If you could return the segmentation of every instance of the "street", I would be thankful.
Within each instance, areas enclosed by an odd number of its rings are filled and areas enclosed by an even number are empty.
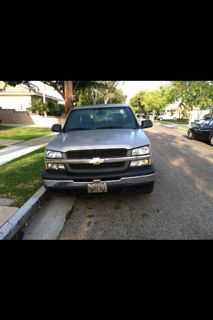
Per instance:
[[[77,197],[74,207],[61,232],[57,239],[121,239],[125,240],[130,239],[213,239],[213,147],[204,142],[194,141],[188,140],[185,133],[177,130],[156,125],[152,128],[145,131],[151,140],[156,172],[156,180],[154,192],[150,195],[135,192],[94,195],[82,195]]]

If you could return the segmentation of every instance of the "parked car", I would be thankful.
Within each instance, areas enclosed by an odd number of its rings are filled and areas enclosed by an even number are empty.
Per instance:
[[[43,173],[44,186],[48,189],[83,189],[90,193],[96,193],[105,192],[114,187],[142,186],[147,193],[152,193],[155,179],[155,170],[153,166],[151,147],[149,140],[143,129],[152,127],[153,123],[149,120],[145,120],[139,125],[135,115],[131,108],[127,105],[122,105],[106,105],[86,106],[73,109],[68,116],[63,129],[58,124],[53,126],[52,130],[59,133],[48,145],[45,152],[45,169]]]
[[[189,129],[188,132],[188,138],[191,139],[197,139],[209,142],[212,147],[213,145],[213,118],[209,120],[206,120],[201,124],[196,125]]]
[[[177,120],[177,117],[168,113],[167,113],[160,115],[156,116],[156,119],[161,121],[164,120],[175,120],[173,121]]]
[[[197,124],[201,124],[207,120],[210,120],[211,118],[211,116],[209,115],[205,115],[203,118],[194,120],[193,123]]]

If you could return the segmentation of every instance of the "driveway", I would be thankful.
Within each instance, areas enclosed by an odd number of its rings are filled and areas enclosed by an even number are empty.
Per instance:
[[[60,234],[59,239],[213,239],[213,148],[207,144],[202,142],[188,140],[183,133],[175,129],[171,129],[155,125],[152,129],[146,130],[152,144],[156,170],[156,183],[154,192],[150,195],[146,195],[139,193],[128,193],[96,195],[86,195],[77,197],[72,213]]]

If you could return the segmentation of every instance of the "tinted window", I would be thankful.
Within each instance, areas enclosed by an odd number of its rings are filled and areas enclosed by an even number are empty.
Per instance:
[[[208,120],[204,121],[201,125],[201,127],[205,127],[208,126],[210,121]]]
[[[98,108],[82,109],[80,108],[71,112],[67,121],[65,125],[64,131],[66,132],[72,130],[85,130],[104,129],[123,128],[128,129],[132,128],[134,129],[138,128],[138,125],[131,109],[126,107],[118,107],[114,108]]]
[[[211,120],[209,124],[209,126],[213,127],[213,120]]]

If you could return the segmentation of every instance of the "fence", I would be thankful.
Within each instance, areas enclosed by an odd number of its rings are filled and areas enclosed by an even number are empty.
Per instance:
[[[35,114],[29,113],[31,112],[21,111],[17,111],[14,109],[1,109],[0,107],[0,123],[5,124],[3,123],[13,124],[34,125],[41,127],[52,127],[53,124],[64,124],[64,119],[63,119],[59,117],[52,117],[48,116],[46,117]]]

